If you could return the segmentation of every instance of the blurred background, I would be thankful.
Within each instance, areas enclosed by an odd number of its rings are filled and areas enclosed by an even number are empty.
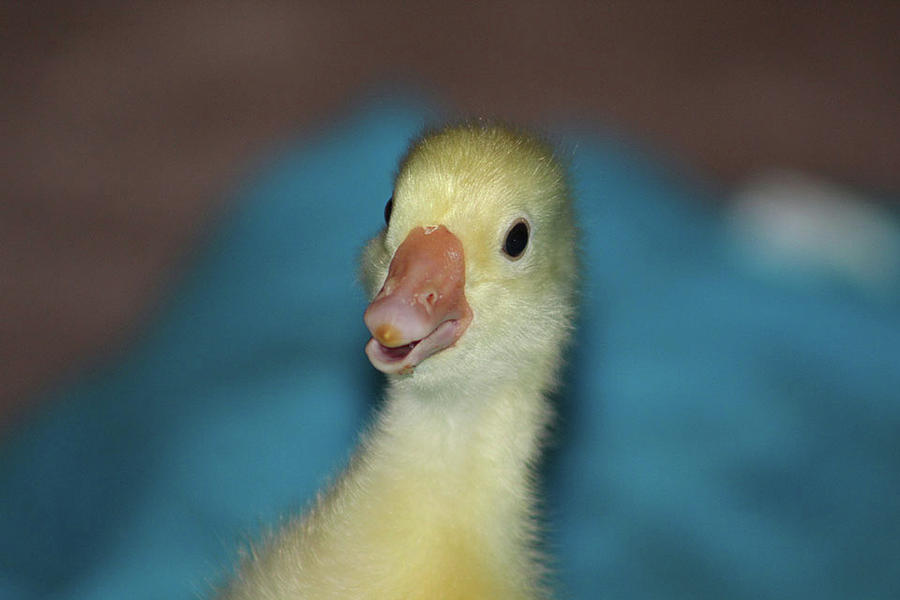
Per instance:
[[[659,568],[632,574],[673,592],[668,597],[795,597],[828,564],[847,587],[824,586],[817,597],[853,597],[853,581],[867,580],[874,597],[898,583],[889,566],[900,564],[896,515],[896,454],[900,421],[895,383],[900,367],[900,232],[896,213],[900,187],[900,4],[893,2],[687,2],[353,3],[302,2],[4,3],[0,9],[0,171],[0,481],[10,537],[42,525],[25,559],[11,541],[0,554],[7,564],[9,598],[101,596],[100,589],[122,591],[97,573],[116,571],[115,550],[140,545],[177,558],[172,536],[161,537],[183,480],[136,500],[156,480],[126,461],[90,478],[115,506],[166,506],[167,518],[149,509],[117,517],[115,531],[97,538],[101,502],[59,472],[80,472],[141,440],[176,463],[186,482],[215,471],[220,454],[190,463],[194,445],[155,447],[159,432],[193,420],[176,411],[145,424],[112,401],[95,402],[105,424],[79,431],[77,412],[99,397],[157,399],[156,383],[194,358],[189,350],[192,327],[221,331],[216,297],[251,292],[241,269],[269,242],[290,205],[285,190],[330,194],[322,173],[345,173],[331,186],[359,199],[371,191],[346,187],[354,172],[378,182],[370,216],[352,221],[345,241],[353,252],[377,225],[396,156],[419,125],[435,113],[494,116],[568,135],[581,190],[603,194],[581,194],[586,214],[608,242],[587,240],[603,285],[599,313],[586,310],[586,330],[607,332],[575,351],[574,370],[605,364],[598,394],[608,399],[594,431],[570,431],[573,447],[589,438],[610,440],[586,458],[608,461],[584,515],[641,506],[647,490],[675,503],[654,513],[646,530],[572,541],[584,528],[561,526],[558,544],[598,553],[563,578],[584,598],[601,589],[627,598],[632,579],[592,584],[591,565],[652,563]],[[666,436],[647,417],[615,408],[657,393],[639,360],[652,358],[678,374],[694,349],[696,380],[673,394],[704,399],[703,376],[726,400],[783,397],[826,398],[828,407],[765,405],[790,423],[822,417],[821,429],[771,430],[749,412],[722,413],[700,458],[718,455],[717,444],[752,431],[733,464],[750,465],[773,448],[798,455],[729,479],[668,494],[662,480],[685,465],[665,463],[699,425],[686,421],[660,455],[659,477],[633,480],[627,494],[615,483],[628,477],[617,453]],[[273,492],[265,505],[210,509],[237,516],[227,527],[210,515],[208,497],[196,495],[216,550],[196,551],[181,577],[216,572],[232,558],[230,531],[246,530],[261,514],[278,515],[319,486],[318,473],[301,493]],[[732,557],[715,542],[691,552],[668,544],[686,534],[676,531],[654,538],[655,521],[711,523],[741,536],[766,530]],[[879,483],[847,520],[835,517],[840,498],[816,505],[812,497],[861,484],[833,473],[869,473]],[[707,329],[741,334],[698,351],[705,339],[675,309],[714,315]],[[346,430],[318,467],[327,474],[350,445],[364,409],[343,414]],[[311,206],[289,213],[339,246],[343,234]],[[548,479],[562,490],[575,490],[585,471],[571,468],[563,448]],[[185,373],[174,399],[213,395],[207,383]],[[877,427],[867,451],[829,456],[822,448],[840,447]],[[870,564],[842,560],[871,550],[858,531],[881,535]],[[283,446],[258,460],[293,465],[290,434]],[[822,523],[838,523],[842,541],[831,547],[820,536]],[[48,468],[55,488],[30,487],[37,468]],[[227,329],[200,362],[244,334]],[[353,324],[354,373],[367,373]],[[704,371],[723,350],[734,349],[735,362]],[[64,497],[80,508],[67,517],[54,515]],[[742,570],[743,559],[756,555],[774,563]],[[684,513],[698,498],[722,509]],[[721,499],[737,488],[754,491],[731,505]],[[776,562],[799,563],[798,585]],[[576,514],[575,505],[550,497],[559,514]],[[379,385],[373,375],[356,375],[367,393]],[[758,515],[775,516],[771,530],[754,528]],[[257,382],[276,364],[263,352]],[[286,356],[303,350],[296,339],[279,348]],[[651,428],[630,438],[626,427],[636,422]],[[665,298],[649,281],[667,281]],[[783,522],[797,535],[785,542]],[[55,452],[73,459],[63,469]],[[576,388],[573,402],[591,400]],[[626,264],[643,275],[615,271]],[[801,356],[786,367],[781,357]]]
[[[446,2],[300,3],[288,2],[210,3],[4,3],[2,53],[3,202],[0,212],[0,427],[5,427],[44,386],[124,342],[157,299],[240,173],[278,141],[320,130],[367,94],[418,87],[455,111],[544,125],[566,119],[620,129],[677,157],[687,167],[727,187],[767,167],[800,169],[878,193],[900,189],[900,43],[900,9],[895,2],[758,3],[689,1],[676,3],[486,3],[463,8]]]

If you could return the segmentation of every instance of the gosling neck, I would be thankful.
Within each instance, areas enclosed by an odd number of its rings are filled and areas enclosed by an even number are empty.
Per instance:
[[[391,382],[379,427],[399,449],[411,444],[420,464],[427,470],[436,465],[446,473],[458,470],[470,481],[474,464],[486,479],[477,484],[487,491],[496,484],[501,487],[496,491],[501,494],[511,486],[524,491],[531,479],[530,470],[539,453],[543,433],[550,419],[551,409],[541,386],[523,386],[519,383],[494,382],[489,385],[478,384],[460,385],[439,389],[420,387],[402,379]]]

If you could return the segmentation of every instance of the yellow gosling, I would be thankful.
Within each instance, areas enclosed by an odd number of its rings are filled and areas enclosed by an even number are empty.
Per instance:
[[[393,197],[384,211],[389,223],[366,247],[362,255],[362,279],[372,298],[364,319],[373,335],[365,350],[374,366],[388,374],[386,402],[339,480],[319,498],[309,512],[256,549],[223,597],[231,600],[346,599],[520,599],[546,597],[543,561],[535,549],[537,530],[533,468],[551,412],[544,397],[553,386],[573,321],[576,278],[575,226],[565,172],[547,145],[531,136],[504,127],[474,123],[434,131],[416,142],[400,165]]]

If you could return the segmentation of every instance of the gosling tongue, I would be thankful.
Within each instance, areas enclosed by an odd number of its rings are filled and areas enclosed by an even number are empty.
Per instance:
[[[364,313],[364,320],[373,337],[366,346],[366,352],[374,367],[386,373],[408,372],[427,357],[456,343],[471,320],[472,314],[465,297],[465,265],[462,245],[458,238],[443,226],[413,229],[394,254],[385,284]]]

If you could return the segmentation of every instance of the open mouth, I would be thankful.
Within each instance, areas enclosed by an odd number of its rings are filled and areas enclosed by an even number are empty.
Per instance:
[[[409,373],[419,364],[427,358],[451,346],[458,340],[468,323],[462,324],[459,319],[452,319],[443,322],[426,337],[412,342],[395,347],[385,346],[374,338],[370,339],[366,346],[366,353],[374,366],[385,373]]]
[[[386,358],[391,361],[398,361],[404,359],[418,344],[420,340],[397,347],[389,347],[379,343],[379,349]]]

